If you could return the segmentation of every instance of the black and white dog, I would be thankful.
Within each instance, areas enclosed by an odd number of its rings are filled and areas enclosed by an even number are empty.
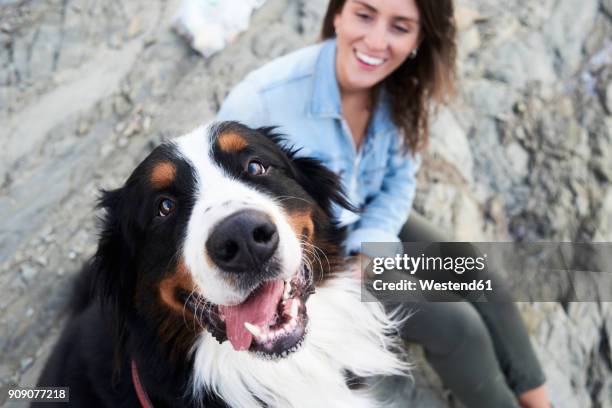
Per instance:
[[[344,235],[332,220],[332,204],[348,207],[336,176],[314,159],[296,157],[269,128],[254,130],[235,122],[222,122],[203,127],[155,149],[134,171],[122,188],[104,193],[100,203],[106,214],[97,252],[80,277],[80,289],[76,292],[74,312],[39,380],[39,385],[69,386],[71,406],[120,407],[150,406],[159,407],[369,407],[377,405],[367,389],[348,386],[347,378],[406,373],[406,364],[397,356],[396,324],[377,303],[361,302],[359,282],[347,272],[339,249]]]

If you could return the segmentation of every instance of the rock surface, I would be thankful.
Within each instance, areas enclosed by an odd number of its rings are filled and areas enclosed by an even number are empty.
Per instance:
[[[205,61],[188,49],[170,29],[170,19],[180,0],[104,2],[45,0],[37,1],[0,1],[0,157],[0,405],[5,401],[8,387],[33,385],[63,324],[62,313],[71,277],[96,248],[95,201],[99,188],[117,187],[158,141],[180,134],[211,118],[230,88],[254,67],[315,40],[326,1],[270,0],[253,16],[251,28],[221,53]],[[431,148],[424,158],[415,207],[436,224],[463,240],[612,241],[612,3],[608,0],[512,0],[502,3],[491,0],[460,0],[458,16],[460,29],[460,96],[453,106],[441,112],[433,129]],[[548,378],[548,385],[556,407],[612,408],[612,306],[607,303],[535,303],[520,305]],[[393,383],[398,399],[415,406],[438,407],[457,406],[428,367],[415,347],[415,384]]]

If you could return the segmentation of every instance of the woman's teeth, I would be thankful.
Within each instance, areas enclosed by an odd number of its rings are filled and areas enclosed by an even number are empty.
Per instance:
[[[359,60],[364,63],[369,65],[376,66],[381,65],[384,61],[384,59],[375,57],[369,56],[358,51],[355,51],[356,55]]]

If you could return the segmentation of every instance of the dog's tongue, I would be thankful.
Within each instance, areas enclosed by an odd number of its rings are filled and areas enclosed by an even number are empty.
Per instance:
[[[252,334],[245,328],[244,323],[247,322],[257,326],[265,326],[271,321],[276,312],[278,304],[284,289],[284,283],[281,279],[277,281],[267,282],[260,287],[253,293],[241,304],[233,306],[220,306],[220,312],[224,316],[225,320],[227,335],[235,350],[245,350],[250,347],[252,339]]]

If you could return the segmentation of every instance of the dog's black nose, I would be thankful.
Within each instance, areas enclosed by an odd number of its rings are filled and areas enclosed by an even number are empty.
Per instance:
[[[279,239],[276,227],[269,216],[261,211],[253,210],[245,210],[230,215],[215,226],[206,243],[206,248],[210,257],[217,266],[226,271],[239,273],[253,271],[259,271],[264,263],[271,258],[278,246]]]

